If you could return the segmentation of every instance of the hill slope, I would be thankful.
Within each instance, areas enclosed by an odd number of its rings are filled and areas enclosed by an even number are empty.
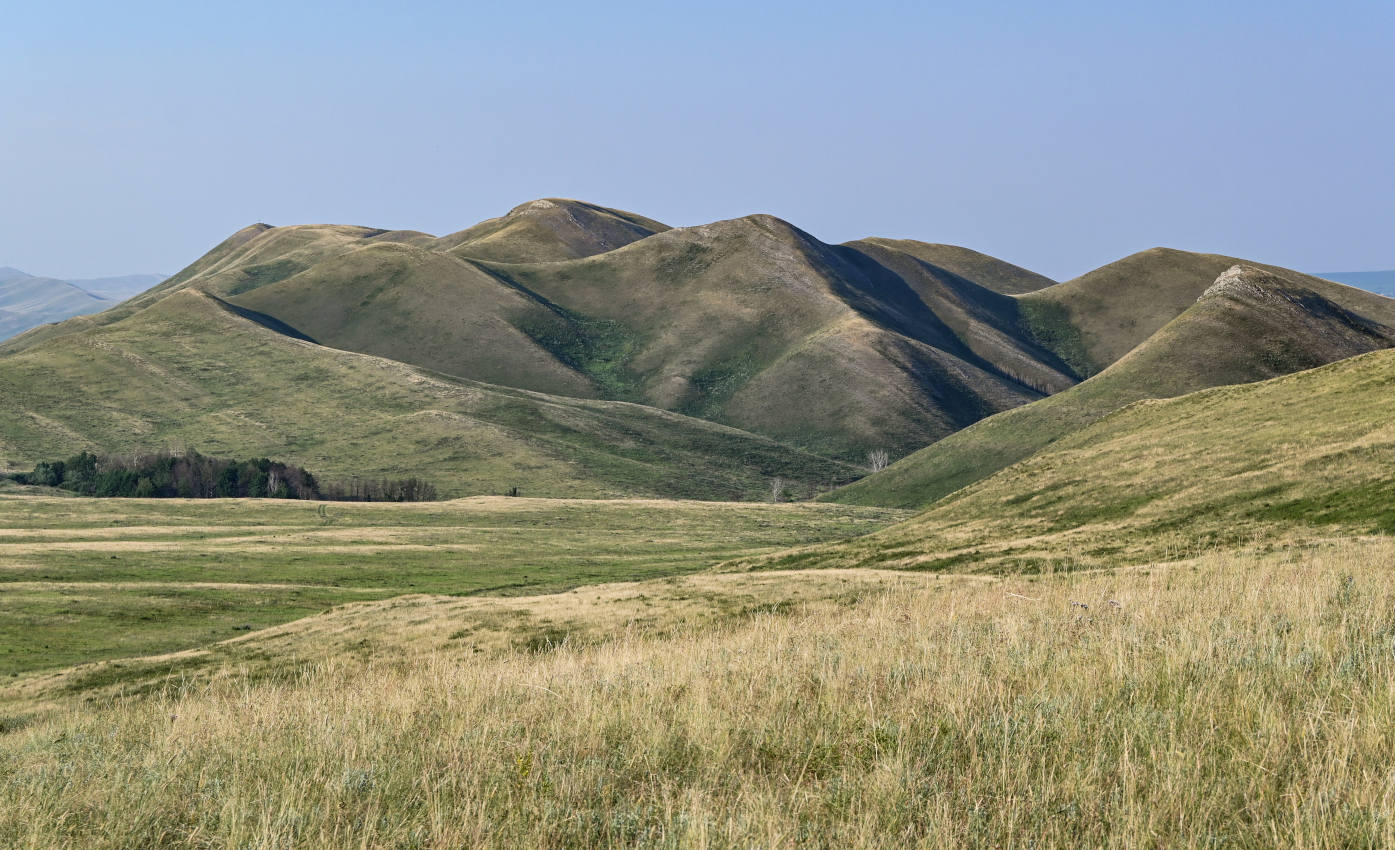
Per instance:
[[[759,566],[857,566],[1010,570],[1071,569],[1182,558],[1213,545],[1321,539],[1338,534],[1395,533],[1395,350],[1383,350],[1262,382],[1209,389],[1176,398],[1135,402],[1065,437],[1035,455],[948,496],[907,522],[858,540],[791,553],[759,562]]]
[[[1395,302],[1289,271],[1281,275],[1257,266],[1235,265],[1221,275],[1192,306],[1103,372],[1064,392],[979,422],[827,497],[843,503],[924,508],[939,498],[990,475],[1127,404],[1143,399],[1172,397],[1214,386],[1252,382],[1314,367],[1395,344]]]
[[[1290,270],[1227,256],[1154,248],[1121,259],[1072,280],[1022,297],[1023,311],[1038,334],[1082,374],[1095,374],[1127,354],[1167,323],[1191,306],[1222,272],[1236,264],[1248,265],[1280,275],[1362,313],[1384,311],[1389,300],[1373,294]]]
[[[1074,384],[1075,373],[1025,331],[1015,299],[1000,293],[1049,283],[1044,278],[965,249],[877,239],[831,247],[778,219],[762,215],[679,230],[621,211],[552,198],[524,205],[498,219],[438,240],[420,233],[340,226],[252,227],[240,231],[173,278],[102,317],[26,334],[3,349],[17,352],[48,339],[110,323],[183,289],[195,289],[277,318],[324,345],[383,356],[461,377],[579,397],[633,401],[717,421],[853,462],[879,447],[899,456],[985,417]],[[528,257],[535,262],[497,262],[498,257]]]
[[[614,395],[731,424],[814,450],[854,459],[879,446],[900,453],[943,436],[984,416],[1043,396],[1043,389],[1069,386],[1075,378],[1058,359],[1021,335],[1013,300],[891,249],[877,246],[829,246],[773,216],[751,216],[697,227],[673,229],[610,252],[570,262],[531,264],[483,264],[489,272],[586,322],[603,324],[613,336],[613,357],[603,364]],[[942,292],[938,303],[926,295],[935,286]]]
[[[1055,285],[1056,281],[1039,274],[988,255],[959,246],[935,243],[927,243],[906,239],[891,239],[874,237],[849,243],[854,246],[873,245],[891,249],[907,254],[925,263],[1001,294],[1018,295],[1040,290]]]
[[[326,346],[381,356],[463,378],[581,398],[636,402],[729,425],[848,462],[860,462],[875,448],[902,457],[983,419],[1067,389],[1118,360],[1192,305],[1233,258],[1153,249],[1062,284],[967,249],[905,240],[871,239],[830,246],[782,220],[760,215],[678,229],[630,213],[562,199],[543,199],[451,236],[334,225],[247,227],[162,284],[103,315],[30,331],[0,349],[13,352],[116,321],[189,288],[279,320]],[[1144,379],[1160,386],[1110,391],[1121,403],[1151,395],[1175,394],[1227,381],[1261,379],[1282,370],[1264,367],[1223,369],[1204,363],[1203,373]],[[1328,299],[1343,309],[1387,325],[1385,299],[1286,271],[1261,266]],[[1016,459],[1096,415],[1092,413],[1016,441],[996,461],[967,463],[971,477],[934,475],[956,487]],[[1293,360],[1308,367],[1327,360],[1312,351]],[[923,488],[897,502],[909,505],[929,492]]]
[[[850,476],[848,468],[740,431],[637,405],[556,397],[446,377],[380,358],[329,349],[271,330],[274,321],[195,291],[183,291],[108,326],[52,339],[0,360],[0,456],[11,468],[89,448],[118,452],[187,444],[212,455],[264,455],[297,462],[325,477],[419,475],[437,483],[445,495],[500,493],[517,486],[527,495],[649,495],[712,498],[754,498],[767,492],[772,475],[808,486]]]

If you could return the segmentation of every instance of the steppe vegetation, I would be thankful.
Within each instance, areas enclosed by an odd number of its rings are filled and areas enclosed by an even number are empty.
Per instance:
[[[600,644],[481,654],[456,650],[368,658],[337,656],[287,679],[253,682],[234,676],[209,684],[171,685],[158,696],[60,710],[0,735],[0,842],[13,847],[917,847],[1382,847],[1395,842],[1391,753],[1395,748],[1395,546],[1377,541],[1269,554],[1223,553],[1134,571],[981,579],[949,577],[876,593],[851,606],[813,604],[655,636],[630,631]]]
[[[107,312],[33,329],[0,345],[0,847],[24,848],[868,847],[1374,848],[1395,842],[1395,478],[1395,301],[1287,270],[1218,255],[1149,249],[1062,284],[966,248],[876,237],[833,246],[766,214],[683,228],[581,202],[548,198],[448,236],[337,225],[244,228],[169,280]],[[284,499],[89,499],[41,485],[74,485],[86,495],[315,496],[308,470],[377,499],[362,482],[430,479],[450,501],[367,505]]]

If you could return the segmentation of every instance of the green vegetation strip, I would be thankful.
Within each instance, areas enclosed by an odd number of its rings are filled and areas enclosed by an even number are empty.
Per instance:
[[[90,661],[186,649],[301,617],[340,603],[412,593],[517,595],[553,591],[594,583],[645,579],[697,571],[729,558],[759,554],[802,542],[838,539],[868,532],[904,516],[901,512],[828,505],[777,505],[652,501],[607,502],[492,498],[417,504],[332,504],[268,500],[107,500],[19,496],[0,499],[0,676]]]

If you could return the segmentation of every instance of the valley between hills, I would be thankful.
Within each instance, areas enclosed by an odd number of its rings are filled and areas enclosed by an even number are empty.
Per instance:
[[[7,846],[805,846],[984,844],[1118,846],[1122,836],[1154,835],[1150,846],[1383,846],[1395,843],[1388,753],[1395,749],[1395,547],[1395,299],[1254,260],[1152,247],[1063,283],[963,247],[877,237],[832,245],[767,214],[684,228],[575,200],[543,199],[448,236],[347,225],[247,226],[171,277],[104,311],[39,325],[0,344],[0,474],[0,554],[0,844]],[[299,464],[324,480],[426,478],[442,501],[350,503],[281,499],[95,499],[24,479],[36,465],[89,451],[105,458],[183,451]]]

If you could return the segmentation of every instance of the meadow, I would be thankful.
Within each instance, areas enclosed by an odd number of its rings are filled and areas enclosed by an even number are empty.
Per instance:
[[[189,649],[320,612],[335,605],[416,593],[451,595],[518,595],[560,591],[584,585],[688,574],[733,557],[768,552],[799,543],[865,533],[905,515],[899,511],[819,505],[628,500],[610,501],[483,497],[446,502],[404,504],[318,503],[282,500],[92,499],[36,495],[13,487],[0,493],[0,678],[91,661]]]
[[[1395,768],[1395,544],[1377,539],[1260,553],[1231,551],[1133,569],[1013,577],[908,575],[912,581],[832,603],[815,600],[711,622],[673,622],[662,633],[617,629],[609,639],[480,652],[336,654],[280,679],[173,682],[154,695],[59,707],[0,734],[0,845],[18,848],[469,847],[1379,847],[1395,845]],[[364,608],[356,627],[370,633],[380,619]],[[773,585],[771,602],[790,586]]]

